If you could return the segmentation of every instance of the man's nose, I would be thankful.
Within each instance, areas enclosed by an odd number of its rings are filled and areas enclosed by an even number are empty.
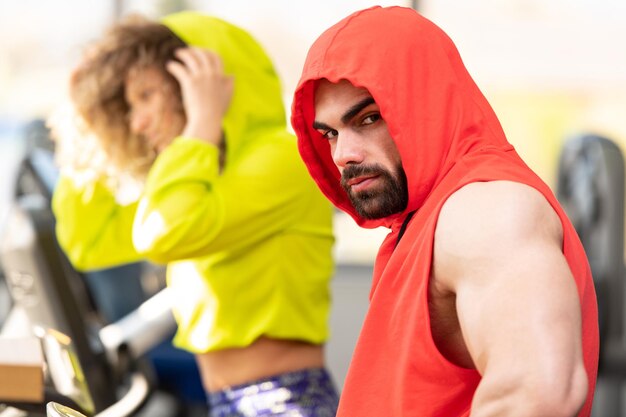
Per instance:
[[[350,164],[359,163],[363,162],[363,158],[364,150],[361,143],[356,135],[350,132],[341,132],[334,144],[331,144],[331,149],[333,160],[338,168],[343,168]]]

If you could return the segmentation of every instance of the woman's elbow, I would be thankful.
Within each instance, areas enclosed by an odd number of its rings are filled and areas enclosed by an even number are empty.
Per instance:
[[[74,269],[81,272],[85,272],[93,267],[90,264],[89,253],[84,245],[76,244],[75,240],[69,239],[64,235],[57,231],[57,241],[62,251],[65,255]]]
[[[89,248],[82,246],[71,247],[67,245],[60,245],[69,262],[74,269],[79,272],[87,272],[111,266],[105,262],[107,260],[95,255]]]
[[[87,272],[95,267],[90,263],[88,258],[84,252],[85,251],[73,250],[68,250],[64,252],[74,269],[80,272]]]

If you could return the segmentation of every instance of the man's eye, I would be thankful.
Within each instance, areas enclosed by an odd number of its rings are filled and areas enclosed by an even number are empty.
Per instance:
[[[323,132],[322,133],[323,137],[330,140],[336,138],[338,134],[337,130],[331,129]]]
[[[367,116],[362,120],[362,124],[364,125],[368,125],[372,124],[381,119],[381,117],[379,113],[374,113],[376,114],[371,114]]]

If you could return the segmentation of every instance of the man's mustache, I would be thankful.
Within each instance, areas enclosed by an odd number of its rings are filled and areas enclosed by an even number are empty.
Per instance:
[[[348,183],[351,179],[362,176],[381,175],[388,175],[388,172],[383,168],[379,165],[376,164],[372,165],[350,165],[345,168],[342,173],[340,182],[341,186],[345,189],[349,189]]]

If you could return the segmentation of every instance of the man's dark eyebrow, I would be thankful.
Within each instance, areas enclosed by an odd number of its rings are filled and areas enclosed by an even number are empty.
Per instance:
[[[370,105],[376,103],[372,96],[365,98],[354,105],[341,117],[341,121],[345,124],[351,120],[355,116],[365,108]]]
[[[346,124],[348,122],[355,116],[365,108],[370,105],[375,103],[374,97],[366,97],[348,109],[341,118],[342,123]],[[317,130],[333,130],[330,126],[322,122],[314,121],[312,127]]]
[[[331,127],[324,123],[316,121],[314,121],[312,127],[317,130],[331,130]]]

